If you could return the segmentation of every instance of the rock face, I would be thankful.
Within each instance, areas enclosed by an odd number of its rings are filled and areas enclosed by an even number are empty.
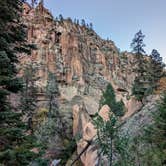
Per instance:
[[[61,21],[55,21],[50,13],[40,4],[35,8],[37,9],[32,9],[29,5],[25,3],[24,6],[24,22],[27,26],[28,32],[28,41],[31,43],[36,45],[37,49],[32,51],[31,55],[28,59],[27,56],[21,56],[20,60],[23,65],[29,61],[37,63],[38,67],[38,76],[40,76],[40,80],[38,81],[38,85],[42,88],[45,86],[49,71],[55,73],[56,77],[60,84],[67,85],[77,85],[79,88],[84,87],[84,93],[88,93],[89,89],[89,85],[97,88],[102,89],[108,82],[112,82],[117,90],[119,86],[120,88],[130,92],[131,83],[132,83],[135,76],[132,72],[132,69],[134,65],[133,59],[131,54],[126,53],[120,54],[118,50],[112,41],[107,41],[100,38],[94,31],[82,26],[78,25],[74,23],[69,19]]]
[[[45,88],[47,84],[48,74],[50,72],[54,73],[59,84],[60,95],[59,98],[59,108],[67,124],[70,135],[72,132],[75,139],[79,138],[77,144],[77,153],[79,154],[86,145],[88,141],[93,139],[96,135],[96,131],[91,121],[91,116],[95,115],[99,108],[99,103],[102,92],[108,83],[112,84],[116,93],[117,100],[123,100],[128,111],[128,113],[124,118],[124,119],[132,114],[140,108],[140,104],[136,100],[133,106],[133,99],[128,100],[128,96],[131,94],[131,88],[136,74],[132,70],[137,66],[133,55],[126,52],[120,53],[112,41],[103,40],[92,30],[72,22],[71,19],[55,20],[48,10],[41,3],[33,10],[26,2],[24,5],[23,20],[27,27],[28,39],[29,43],[35,45],[36,49],[31,51],[31,56],[27,56],[23,55],[19,56],[20,64],[23,68],[28,63],[32,63],[36,65],[37,69],[36,75],[40,78],[35,82],[38,86],[39,96],[39,107],[44,106],[43,101],[47,100],[45,93]],[[85,166],[93,166],[98,162],[96,145],[92,143],[92,144],[81,157],[81,160]],[[104,120],[108,120],[108,114],[109,110],[108,106],[104,106],[99,113]],[[134,108],[136,103],[137,108]]]
[[[145,104],[138,113],[136,113],[128,119],[125,122],[120,129],[120,133],[126,135],[124,134],[128,134],[131,138],[137,136],[141,134],[143,130],[143,128],[152,123],[152,115],[157,109],[156,105],[156,101],[159,100],[159,96],[149,96]]]
[[[75,137],[77,133],[78,134],[80,135],[80,138],[78,138],[77,145],[77,153],[80,154],[83,152],[89,142],[91,142],[90,147],[89,145],[87,149],[81,156],[81,160],[84,166],[96,166],[98,163],[99,158],[98,155],[98,148],[95,142],[95,140],[97,132],[93,124],[91,119],[86,111],[86,109],[81,106],[75,105],[73,108],[73,120],[74,118],[73,127],[73,133]],[[100,109],[99,114],[103,119],[105,121],[107,121],[109,118],[110,108],[106,105],[105,105]]]

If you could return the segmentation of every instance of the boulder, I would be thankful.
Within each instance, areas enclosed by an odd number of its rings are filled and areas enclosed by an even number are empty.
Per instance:
[[[104,119],[102,120],[108,121],[109,119],[110,113],[110,109],[108,105],[104,105],[104,107],[103,105],[99,112],[99,115]]]

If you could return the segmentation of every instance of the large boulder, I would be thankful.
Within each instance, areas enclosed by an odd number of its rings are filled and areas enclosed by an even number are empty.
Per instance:
[[[104,107],[103,105],[99,112],[99,114],[103,119],[104,121],[108,121],[110,116],[110,109],[108,105],[104,105]]]

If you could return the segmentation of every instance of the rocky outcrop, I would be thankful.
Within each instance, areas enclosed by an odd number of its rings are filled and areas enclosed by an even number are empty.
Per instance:
[[[40,78],[36,82],[39,94],[38,99],[38,107],[47,107],[47,99],[45,91],[49,72],[54,73],[58,82],[60,94],[58,100],[59,109],[67,127],[67,132],[69,136],[73,135],[77,141],[77,151],[78,155],[82,151],[89,141],[93,139],[96,135],[96,130],[91,121],[91,116],[94,116],[98,112],[101,95],[108,83],[112,84],[116,93],[117,101],[122,99],[125,104],[128,113],[123,118],[123,120],[127,118],[141,108],[141,104],[133,98],[129,99],[131,93],[131,89],[136,73],[132,72],[137,65],[133,54],[126,52],[120,53],[113,41],[103,40],[91,29],[74,23],[69,19],[58,20],[53,18],[49,11],[40,3],[35,9],[26,3],[24,5],[23,19],[25,26],[27,24],[28,42],[35,45],[36,49],[32,50],[30,56],[23,55],[19,55],[20,65],[22,68],[29,63],[35,64],[37,71],[36,75]],[[81,157],[81,160],[85,166],[94,166],[98,161],[97,148],[94,142],[91,144]],[[110,110],[108,106],[103,106],[99,112],[99,114],[104,120],[108,120]]]
[[[97,165],[99,161],[98,150],[98,146],[97,146],[95,141],[97,132],[94,126],[92,121],[88,115],[86,109],[81,106],[75,105],[73,108],[73,133],[75,137],[77,133],[78,135],[79,133],[79,138],[77,140],[77,151],[78,155],[82,153],[83,151],[84,153],[80,156],[82,162],[84,166],[93,166]],[[104,105],[100,110],[98,113],[103,119],[105,121],[107,121],[109,118],[110,112],[110,108],[106,105]],[[84,150],[87,146],[89,142],[91,142],[90,143],[86,151],[84,152]]]
[[[125,114],[122,118],[124,120],[127,118],[131,117],[131,116],[142,108],[143,104],[139,101],[135,99],[136,98],[132,96],[126,103],[126,106],[127,110]]]
[[[73,128],[74,134],[76,130],[80,135],[79,139],[77,141],[77,150],[78,156],[84,150],[87,145],[89,141],[92,141],[90,145],[86,151],[80,156],[82,162],[84,166],[96,166],[101,158],[98,155],[98,146],[97,146],[95,141],[96,137],[96,129],[95,129],[91,119],[89,117],[85,108],[80,110],[78,106],[79,105],[77,105],[73,107],[74,121],[80,122],[78,123],[74,123],[74,124]],[[131,112],[127,113],[121,120],[120,122],[120,126],[118,130],[119,135],[123,137],[127,136],[128,138],[129,136],[131,142],[133,138],[134,138],[142,135],[143,131],[144,131],[145,127],[153,123],[152,117],[157,108],[156,106],[156,102],[159,98],[159,96],[149,96],[146,101],[145,105],[143,106],[133,98],[131,100],[135,101],[136,108],[132,108],[136,110],[133,113],[130,108]],[[103,120],[107,121],[109,119],[110,111],[111,113],[110,108],[106,105],[104,105],[100,110],[98,113],[103,119]],[[102,156],[103,161],[104,160],[106,166],[109,162]],[[76,112],[77,116],[74,116]],[[129,108],[133,106],[132,104]],[[79,127],[82,126],[81,128]]]
[[[150,125],[153,121],[152,120],[153,113],[157,110],[156,103],[157,105],[157,101],[161,98],[158,96],[149,96],[146,101],[145,105],[142,107],[140,111],[134,114],[129,118],[125,120],[121,128],[120,129],[119,133],[124,135],[128,134],[130,138],[135,138],[133,137],[138,136],[142,134],[142,132],[146,126]]]

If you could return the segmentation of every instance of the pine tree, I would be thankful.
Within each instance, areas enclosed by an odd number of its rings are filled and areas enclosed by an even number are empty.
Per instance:
[[[89,25],[90,30],[93,30],[93,24],[91,22]]]
[[[84,19],[81,20],[81,25],[85,27],[86,25],[86,23]]]
[[[148,62],[145,57],[145,51],[144,49],[145,45],[143,41],[145,36],[144,34],[143,36],[141,29],[140,31],[136,33],[134,39],[133,39],[131,44],[132,52],[135,53],[137,61],[138,66],[136,71],[137,75],[135,79],[134,84],[132,90],[133,94],[135,95],[138,100],[142,101],[143,98],[149,94],[150,85],[149,74],[147,69],[148,67]]]
[[[77,18],[76,24],[79,25],[79,20]]]
[[[22,121],[22,116],[23,116],[21,112],[15,112],[12,107],[9,100],[8,101],[8,96],[11,92],[16,93],[22,88],[22,84],[20,79],[16,76],[17,72],[16,64],[18,63],[17,57],[17,53],[23,53],[21,52],[28,53],[30,49],[26,43],[25,27],[20,21],[22,9],[22,0],[2,0],[0,3],[0,14],[1,12],[0,19],[0,164],[7,166],[15,165],[13,166],[27,165],[32,159],[36,157],[34,153],[30,151],[34,146],[33,144],[32,137],[26,134],[26,125]]]
[[[66,133],[65,129],[66,125],[63,120],[59,110],[58,103],[57,99],[59,95],[58,82],[57,84],[56,78],[54,73],[49,72],[48,77],[46,89],[47,98],[48,100],[48,104],[47,119],[39,126],[37,131],[36,132],[36,136],[37,134],[39,139],[44,145],[45,143],[47,147],[51,142],[57,136],[63,140],[66,138]]]
[[[22,111],[26,117],[27,118],[28,130],[31,130],[29,131],[33,132],[33,117],[35,113],[37,106],[37,87],[35,83],[39,79],[36,75],[37,68],[35,64],[28,64],[24,67],[23,72],[23,85],[24,85],[22,90],[21,97],[21,105],[20,107]]]
[[[164,74],[164,68],[165,64],[162,62],[162,58],[159,53],[156,49],[153,49],[151,54],[150,57],[150,70],[151,82],[153,90],[155,90],[157,88],[158,84],[158,82],[160,79]]]
[[[37,4],[37,0],[31,0],[31,5],[34,9],[35,4]]]
[[[47,93],[46,91],[49,101],[49,110],[48,115],[50,119],[54,119],[52,120],[56,123],[55,127],[56,132],[61,138],[65,139],[66,135],[65,126],[66,128],[66,126],[63,121],[62,116],[59,111],[57,97],[59,96],[59,92],[58,85],[55,75],[56,74],[54,74],[50,72],[49,72],[47,85],[46,89]]]
[[[121,101],[117,102],[116,99],[115,95],[114,90],[111,84],[108,84],[105,92],[104,92],[100,102],[101,106],[106,105],[108,105],[113,113],[117,116],[123,116],[124,114],[124,105],[123,101]]]
[[[58,108],[58,105],[57,100],[56,100],[59,94],[58,84],[57,83],[56,79],[55,74],[54,74],[50,72],[49,71],[48,77],[46,89],[46,93],[49,100],[49,113],[51,114],[53,107],[56,109]]]
[[[152,166],[155,165],[159,166],[161,165],[165,165],[166,163],[166,125],[166,93],[164,93],[160,102],[158,103],[157,108],[158,108],[156,112],[153,115],[153,119],[154,123],[146,128],[144,137],[142,138],[150,145],[146,147],[149,147],[146,152],[145,158],[145,162],[143,163],[149,163],[147,159],[151,158],[150,162]]]
[[[136,54],[137,56],[143,56],[141,55],[145,54],[145,49],[144,51],[145,43],[144,45],[143,41],[145,37],[145,34],[144,36],[141,30],[139,30],[135,35],[133,39],[131,44],[132,52]],[[143,57],[139,57],[141,58]]]
[[[109,165],[112,166],[113,164],[113,142],[114,140],[117,136],[117,116],[123,116],[124,114],[124,105],[122,101],[118,102],[116,101],[115,94],[113,88],[111,84],[108,84],[106,89],[104,93],[100,102],[100,107],[104,105],[108,105],[109,106],[111,110],[109,119],[108,121],[104,121],[97,112],[96,116],[93,120],[93,122],[97,130],[97,136],[96,140],[98,145],[100,146],[100,150],[99,155],[103,154],[102,155],[106,156],[109,161]]]
[[[59,15],[59,19],[62,23],[64,19],[62,15],[62,14]]]
[[[97,136],[96,141],[100,148],[98,154],[99,152],[99,156],[104,155],[102,156],[106,156],[109,162],[109,166],[113,166],[113,140],[116,138],[117,134],[117,130],[116,126],[117,124],[117,120],[115,116],[114,115],[110,115],[110,117],[108,121],[105,121],[97,114],[95,118],[93,120],[93,125],[94,123],[96,130],[97,128]]]

